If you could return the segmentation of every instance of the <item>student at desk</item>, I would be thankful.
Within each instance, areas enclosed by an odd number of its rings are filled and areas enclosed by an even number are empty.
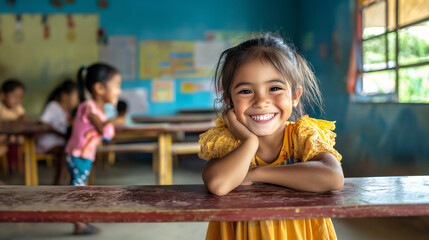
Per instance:
[[[113,118],[111,122],[116,126],[121,126],[125,125],[131,121],[132,120],[128,118],[127,113],[127,104],[126,102],[122,100],[118,100],[118,102],[116,108],[117,116],[114,118]]]
[[[21,121],[28,120],[24,109],[21,104],[22,100],[25,90],[24,84],[18,80],[14,79],[9,79],[4,82],[1,87],[0,98],[1,98],[0,105],[0,121]],[[24,142],[23,136],[10,136],[0,135],[0,144],[5,145],[3,144],[9,145],[9,149],[7,153],[7,156],[9,164],[9,168],[13,170],[17,169],[20,157],[21,149],[20,151],[21,146]]]
[[[201,135],[200,140],[201,147],[200,158],[209,160],[203,171],[203,182],[213,194],[221,196],[227,194],[240,185],[250,185],[257,182],[273,184],[304,191],[317,192],[336,190],[343,186],[344,178],[340,164],[341,156],[334,148],[335,140],[334,123],[309,117],[304,114],[303,102],[314,101],[316,106],[320,106],[320,94],[315,76],[303,58],[279,38],[266,34],[258,38],[254,38],[222,52],[215,74],[215,79],[218,92],[222,94],[225,112],[216,122],[216,127]],[[225,222],[210,222],[206,238],[207,240],[216,239],[303,239],[337,239],[331,219],[327,218],[314,219],[276,220]]]
[[[44,154],[48,153],[54,156],[56,163],[56,172],[53,184],[58,185],[64,177],[66,173],[65,162],[65,155],[64,150],[65,146],[67,129],[70,125],[70,113],[77,105],[79,100],[78,97],[78,91],[77,84],[71,80],[65,80],[62,84],[55,88],[48,97],[44,110],[40,118],[41,122],[48,124],[55,130],[55,133],[49,133],[41,135],[40,137],[36,139],[36,152]]]

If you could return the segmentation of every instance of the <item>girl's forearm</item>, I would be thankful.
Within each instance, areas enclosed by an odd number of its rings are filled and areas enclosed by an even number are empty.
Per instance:
[[[209,191],[216,195],[221,196],[227,194],[241,184],[248,172],[251,160],[256,153],[258,146],[258,139],[250,139],[242,142],[239,147],[221,159],[214,159],[209,161],[204,168],[202,174],[203,180]]]
[[[95,127],[95,128],[99,134],[103,135],[104,127],[108,122],[107,121],[103,122],[98,116],[94,114],[90,114],[88,117],[88,118],[90,121]]]
[[[320,192],[336,190],[340,189],[344,183],[344,176],[340,165],[333,155],[329,153],[321,153],[311,161],[289,165],[267,166],[254,168],[249,172],[251,181],[256,182],[261,182],[279,185],[291,188],[298,190],[316,192]]]

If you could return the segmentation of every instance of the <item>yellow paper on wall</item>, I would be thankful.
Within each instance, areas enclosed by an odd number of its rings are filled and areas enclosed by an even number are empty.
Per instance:
[[[2,82],[8,78],[16,78],[22,81],[26,87],[26,91],[23,101],[23,105],[30,117],[36,119],[41,113],[47,97],[51,90],[66,78],[71,78],[76,80],[77,71],[83,65],[88,65],[98,61],[99,55],[97,40],[97,31],[99,27],[99,18],[98,14],[73,14],[72,19],[74,23],[73,29],[68,28],[67,14],[48,14],[47,21],[50,35],[47,40],[44,36],[44,27],[41,14],[25,14],[21,15],[21,25],[22,41],[16,41],[16,14],[0,14],[0,28],[2,32],[2,41],[0,45],[0,81]],[[74,38],[71,42],[69,36],[71,29],[74,34]]]

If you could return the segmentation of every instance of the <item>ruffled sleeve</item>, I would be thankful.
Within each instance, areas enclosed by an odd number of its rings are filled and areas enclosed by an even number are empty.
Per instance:
[[[317,155],[322,152],[329,152],[335,156],[339,162],[343,158],[334,148],[336,135],[333,131],[335,128],[335,122],[321,120],[310,118],[306,115],[296,121],[292,135],[294,146],[294,156],[304,162],[311,159]]]
[[[216,127],[215,127],[200,135],[199,143],[200,145],[200,151],[198,155],[202,159],[208,160],[221,158],[238,147],[240,145],[240,141],[228,130],[222,118],[218,118],[215,123]]]

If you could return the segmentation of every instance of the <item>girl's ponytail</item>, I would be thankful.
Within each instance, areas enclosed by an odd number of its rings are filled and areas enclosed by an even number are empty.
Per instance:
[[[109,65],[102,63],[96,63],[89,66],[90,67],[83,66],[79,69],[77,78],[78,82],[79,98],[81,103],[86,100],[85,89],[89,91],[93,96],[93,87],[96,83],[100,82],[100,83],[104,84],[111,79],[114,75],[119,72],[113,67]],[[85,76],[83,71],[86,71]]]
[[[83,70],[84,71],[88,69],[84,66],[83,66],[79,69],[78,73],[77,78],[78,87],[79,97],[80,102],[84,102],[86,100],[85,97],[85,86],[83,74]]]

